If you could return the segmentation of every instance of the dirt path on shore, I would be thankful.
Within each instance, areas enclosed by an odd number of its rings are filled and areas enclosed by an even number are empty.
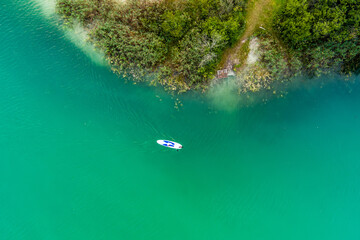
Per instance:
[[[219,68],[226,68],[230,70],[234,67],[232,66],[239,64],[238,53],[242,46],[251,35],[255,32],[256,28],[261,27],[265,27],[270,24],[265,21],[270,21],[270,17],[274,6],[275,5],[273,0],[249,0],[248,6],[248,10],[246,18],[246,26],[245,31],[240,39],[233,47],[226,50],[224,54],[221,62]]]

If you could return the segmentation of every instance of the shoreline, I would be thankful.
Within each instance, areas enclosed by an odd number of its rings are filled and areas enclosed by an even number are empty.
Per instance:
[[[225,81],[229,73],[235,76],[238,93],[265,91],[272,95],[277,94],[278,85],[282,89],[291,79],[300,75],[315,76],[337,71],[337,65],[333,67],[329,65],[319,66],[309,70],[304,65],[302,54],[305,50],[298,52],[286,44],[279,37],[283,32],[278,33],[272,20],[280,16],[284,2],[277,0],[249,0],[238,13],[245,14],[243,30],[237,33],[237,40],[230,45],[226,45],[218,31],[222,30],[211,27],[215,32],[208,35],[204,30],[197,27],[208,24],[214,20],[210,18],[194,25],[190,20],[198,18],[197,13],[192,12],[193,2],[189,1],[168,4],[163,1],[114,1],[106,0],[103,5],[94,7],[85,13],[69,11],[75,6],[79,8],[92,6],[92,0],[80,3],[75,0],[57,0],[56,11],[62,18],[66,26],[71,29],[78,23],[87,33],[90,41],[94,48],[102,50],[109,65],[116,74],[131,78],[135,82],[147,78],[148,84],[155,86],[159,84],[168,91],[180,93],[192,90],[200,90],[204,93],[218,82]],[[99,9],[104,9],[108,12],[109,17],[102,16]],[[354,58],[359,57],[360,47],[359,51],[354,54]],[[358,38],[357,34],[351,41],[356,42]],[[190,30],[183,31],[187,23]],[[320,56],[320,60],[327,62],[332,60],[322,60],[325,56]],[[186,13],[193,14],[190,18]],[[130,15],[124,17],[121,13]],[[158,11],[161,7],[165,11]],[[181,13],[177,11],[183,9]]]

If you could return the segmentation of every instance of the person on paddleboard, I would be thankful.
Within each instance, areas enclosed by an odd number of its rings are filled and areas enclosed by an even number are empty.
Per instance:
[[[181,149],[182,149],[182,145],[178,143],[172,141],[166,140],[157,140],[157,142],[158,144],[163,146],[166,147],[178,150]]]

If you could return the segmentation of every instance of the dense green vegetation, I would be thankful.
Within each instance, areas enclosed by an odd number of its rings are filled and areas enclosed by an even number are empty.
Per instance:
[[[246,0],[212,0],[156,1],[134,0],[129,1],[125,4],[118,4],[110,0],[57,0],[57,11],[63,18],[65,23],[71,26],[77,21],[90,32],[90,38],[96,46],[104,50],[115,71],[122,73],[126,72],[137,79],[150,72],[156,73],[160,83],[170,86],[173,90],[183,90],[202,86],[214,73],[215,68],[224,49],[236,41],[244,28],[244,11]]]
[[[313,75],[319,75],[330,71],[353,72],[359,69],[360,51],[360,41],[359,37],[360,31],[360,1],[356,0],[288,0],[275,17],[275,22],[274,27],[280,37],[289,48],[289,55],[296,57],[302,62],[302,70]]]
[[[163,0],[157,1],[129,0],[122,4],[119,0],[57,0],[57,11],[63,18],[65,24],[71,27],[78,23],[88,31],[90,39],[94,45],[104,51],[114,71],[132,77],[136,80],[144,79],[144,75],[151,76],[153,85],[159,83],[172,90],[183,91],[207,86],[208,80],[212,78],[224,50],[237,42],[245,26],[245,11],[247,0]],[[303,73],[314,76],[335,71],[345,73],[360,72],[360,0],[276,0],[278,6],[266,21],[271,23],[267,28],[271,30],[259,29],[248,35],[243,51],[237,56],[239,64],[235,65],[239,77],[244,79],[246,90],[255,91],[262,89],[273,90],[274,85],[282,85],[293,77]],[[249,42],[255,36],[258,42],[259,61],[251,67],[244,70],[243,66],[247,57]],[[254,22],[248,26],[260,25],[259,18],[253,17]]]

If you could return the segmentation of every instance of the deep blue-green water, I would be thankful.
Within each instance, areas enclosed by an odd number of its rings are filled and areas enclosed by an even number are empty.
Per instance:
[[[105,67],[95,63],[66,37],[64,31],[56,25],[56,19],[44,15],[39,4],[25,0],[0,0],[0,239],[87,239],[180,239],[302,239],[360,239],[360,86],[358,82],[342,82],[331,77],[321,80],[327,84],[305,82],[290,91],[286,97],[270,99],[266,104],[259,102],[251,104],[231,104],[235,98],[226,94],[202,95],[194,93],[173,97],[156,88],[128,83],[113,74]],[[156,139],[174,139],[183,144],[185,149],[178,152],[156,145]],[[183,106],[178,110],[173,107],[177,97]]]

